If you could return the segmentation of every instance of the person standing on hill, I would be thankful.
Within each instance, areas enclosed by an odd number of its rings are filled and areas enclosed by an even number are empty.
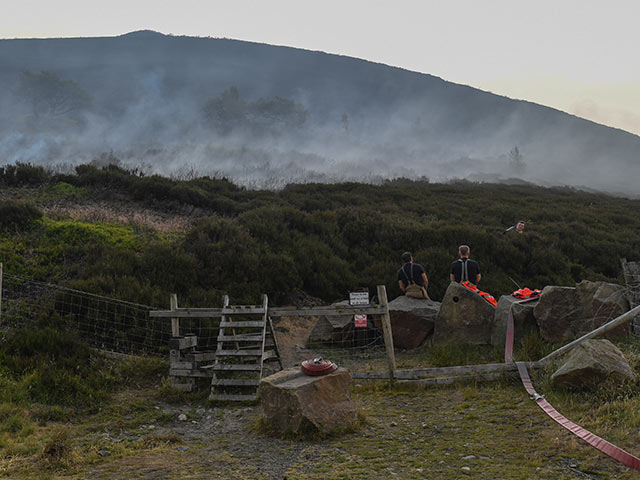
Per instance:
[[[403,264],[398,273],[398,283],[401,291],[407,296],[415,298],[429,299],[427,292],[428,280],[425,270],[420,264],[414,263],[414,262],[411,252],[404,252],[401,257]]]
[[[461,245],[458,250],[459,259],[453,262],[452,261],[450,272],[450,281],[460,283],[464,281],[468,281],[476,286],[481,279],[481,276],[479,264],[475,261],[470,259],[470,247],[467,245]]]

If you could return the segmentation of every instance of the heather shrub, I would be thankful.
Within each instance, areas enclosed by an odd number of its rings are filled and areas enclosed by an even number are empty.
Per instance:
[[[42,212],[32,204],[10,200],[0,201],[0,230],[9,231],[17,231],[26,230],[34,226],[36,221],[42,217]]]

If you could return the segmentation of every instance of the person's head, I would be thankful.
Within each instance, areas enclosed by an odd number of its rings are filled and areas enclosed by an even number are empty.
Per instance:
[[[409,263],[413,261],[412,254],[409,252],[404,252],[401,257],[403,263]]]
[[[516,229],[518,232],[522,232],[524,230],[525,226],[526,225],[524,220],[519,220],[516,225]]]
[[[470,254],[470,247],[467,245],[460,245],[458,251],[459,257],[462,258],[468,258]]]

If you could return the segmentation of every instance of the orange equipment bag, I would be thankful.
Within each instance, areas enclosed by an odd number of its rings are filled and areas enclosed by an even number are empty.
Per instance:
[[[540,296],[542,292],[541,290],[537,289],[532,290],[526,287],[524,287],[513,292],[511,295],[517,298],[524,299],[532,299]]]
[[[497,302],[493,296],[486,292],[480,291],[477,287],[477,286],[473,284],[468,281],[463,281],[465,282],[461,282],[461,285],[474,292],[479,294],[481,296],[489,303],[495,307],[497,307]]]

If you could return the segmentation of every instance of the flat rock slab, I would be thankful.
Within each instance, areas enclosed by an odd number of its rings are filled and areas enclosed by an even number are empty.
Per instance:
[[[350,389],[352,378],[350,372],[344,368],[339,368],[333,373],[322,376],[309,376],[303,373],[299,367],[292,367],[260,380],[259,393],[265,421],[279,432],[284,434],[317,432],[326,433],[355,425],[357,421],[356,403],[351,400]]]

